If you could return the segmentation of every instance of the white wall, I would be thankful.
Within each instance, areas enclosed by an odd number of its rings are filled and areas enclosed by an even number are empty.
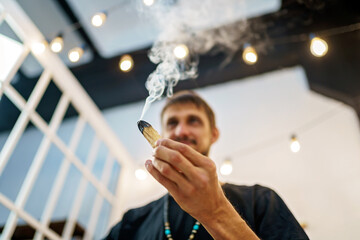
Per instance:
[[[295,215],[299,222],[308,224],[306,231],[311,239],[360,239],[360,131],[357,117],[352,108],[313,92],[309,91],[305,74],[302,68],[296,67],[211,87],[205,88],[198,91],[210,104],[215,110],[221,135],[211,152],[211,157],[220,165],[226,156],[232,158],[234,170],[231,176],[220,178],[225,181],[241,184],[251,185],[256,183],[271,187],[279,193]],[[136,123],[141,113],[143,102],[115,108],[104,112],[106,119],[116,132],[134,159],[141,165],[150,157],[152,149],[137,129]],[[127,208],[139,206],[161,196],[166,191],[150,177],[142,182],[134,178],[128,182],[133,190],[128,197]],[[163,102],[157,102],[151,106],[145,118],[149,122],[160,131],[159,113]],[[292,153],[289,148],[290,136],[295,130],[302,145],[299,153]]]
[[[221,135],[211,152],[211,156],[218,165],[227,157],[231,158],[235,167],[231,176],[220,178],[225,181],[234,183],[250,185],[257,183],[274,188],[288,205],[298,220],[308,224],[306,231],[311,239],[360,239],[360,174],[360,131],[357,117],[352,109],[338,102],[309,91],[305,75],[302,68],[298,67],[274,72],[247,79],[201,89],[198,91],[210,104],[215,110]],[[137,122],[142,110],[143,102],[139,102],[104,111],[104,116],[133,158],[142,166],[146,159],[150,158],[152,149],[137,128]],[[19,147],[0,178],[0,191],[13,200],[37,146],[41,140],[42,135],[35,129],[29,129],[23,137]],[[51,162],[47,165],[27,203],[26,209],[36,216],[41,214],[41,208],[62,158],[54,148],[50,153]],[[127,201],[125,209],[142,205],[161,196],[166,190],[149,177],[144,182],[133,178],[123,182],[133,190],[125,197]],[[64,217],[69,210],[67,206],[71,199],[71,185],[71,181],[78,182],[78,172],[74,171],[67,191],[63,192],[62,201],[53,215],[57,218]],[[160,131],[159,113],[164,101],[153,103],[144,118]],[[289,150],[290,134],[299,128],[297,132],[302,148],[296,155]],[[68,119],[59,132],[66,143],[69,139],[75,120]],[[90,132],[86,131],[84,140],[76,154],[85,157],[89,147]],[[93,171],[101,171],[101,160],[107,153],[98,155],[99,162]],[[4,209],[0,204],[0,224],[5,220]],[[8,134],[3,132],[0,136],[0,149]],[[81,222],[86,223],[86,209],[82,209]],[[324,116],[321,121],[312,121],[331,111],[331,116]],[[306,125],[311,129],[302,126],[309,122],[313,124]]]

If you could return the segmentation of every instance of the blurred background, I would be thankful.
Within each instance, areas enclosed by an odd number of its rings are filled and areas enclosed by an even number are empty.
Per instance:
[[[127,209],[140,206],[162,196],[166,191],[143,170],[144,162],[151,157],[152,149],[136,127],[150,90],[157,93],[147,100],[152,103],[142,117],[161,132],[159,115],[167,94],[185,89],[193,89],[206,99],[215,112],[221,137],[211,150],[210,157],[217,163],[220,180],[228,182],[247,185],[260,184],[274,189],[282,197],[311,239],[356,239],[360,237],[360,133],[359,125],[360,107],[360,4],[355,1],[325,0],[255,0],[198,1],[177,0],[0,0],[0,236],[4,239],[101,239]]]

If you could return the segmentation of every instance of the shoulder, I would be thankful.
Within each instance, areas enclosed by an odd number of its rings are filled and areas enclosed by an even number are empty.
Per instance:
[[[160,198],[145,205],[141,207],[135,208],[129,210],[123,215],[122,220],[112,227],[110,231],[108,236],[104,239],[118,239],[120,235],[121,236],[129,236],[130,240],[133,233],[134,235],[135,231],[134,230],[140,225],[144,222],[147,217],[154,212],[161,211],[163,205],[164,197],[164,196]]]
[[[227,197],[233,197],[232,202],[235,208],[242,209],[240,211],[253,229],[261,239],[309,239],[293,215],[279,195],[272,189],[261,185],[246,186],[242,186],[230,184],[225,184],[223,187]]]
[[[223,188],[228,189],[233,189],[241,191],[274,191],[271,188],[257,184],[253,185],[240,185],[229,183],[225,183],[223,186]]]
[[[267,211],[271,209],[274,211],[280,210],[283,211],[283,210],[288,211],[287,206],[278,194],[271,188],[256,184],[251,186],[241,185],[236,185],[227,183],[223,187],[226,196],[236,209],[245,214],[250,215],[254,214],[263,215]],[[248,211],[251,210],[251,212]]]
[[[285,206],[284,202],[278,194],[272,189],[268,187],[256,184],[251,186],[243,185],[237,185],[226,183],[223,187],[225,193],[227,197],[231,200],[232,198],[239,199],[243,200],[245,205],[251,203],[252,207],[259,208],[267,207],[269,205],[274,205]]]
[[[122,222],[131,223],[137,222],[142,220],[143,218],[148,216],[151,212],[159,210],[161,210],[163,206],[164,196],[160,198],[145,205],[141,207],[131,209],[127,211],[124,215],[122,219]]]
[[[224,192],[228,195],[238,195],[242,197],[251,198],[253,198],[253,200],[258,200],[264,198],[270,198],[274,196],[277,196],[276,192],[270,188],[260,185],[256,184],[256,185],[249,186],[245,185],[238,185],[227,183],[226,182],[223,186]]]

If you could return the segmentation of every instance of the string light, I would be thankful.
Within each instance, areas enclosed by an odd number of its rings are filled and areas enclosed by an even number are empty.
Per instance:
[[[283,142],[285,138],[288,139],[288,133],[283,133],[257,143],[251,146],[234,151],[226,154],[229,156],[233,156],[237,158],[240,156],[243,158],[246,156],[250,155]],[[324,122],[328,120],[342,112],[343,104],[341,103],[334,108],[328,111],[321,114],[315,118],[305,123],[294,130],[297,134],[301,133],[302,134],[309,131]],[[297,138],[296,134],[292,134],[290,140],[290,147],[291,151],[298,149],[297,151],[299,151],[301,147],[300,143]]]
[[[332,28],[317,32],[317,34],[327,37],[346,33],[360,30],[360,23],[356,23],[348,25]],[[111,12],[122,7],[121,3],[110,8],[97,13],[92,16],[91,20],[92,26],[99,27],[103,25],[107,19],[109,12]],[[308,40],[308,34],[302,33],[301,34],[288,36],[280,38],[276,38],[270,39],[271,43],[275,45],[298,42],[303,42]],[[311,50],[314,56],[320,57],[325,55],[328,50],[328,46],[326,42],[318,37],[311,40]],[[257,62],[258,56],[254,47],[249,46],[249,47],[244,49],[243,54],[243,58],[246,63],[251,65]],[[188,48],[184,45],[179,45],[174,48],[174,56],[180,59],[184,59],[189,53]],[[70,30],[68,31],[64,31],[64,28],[61,32],[69,32],[77,30],[81,28],[81,22],[76,22],[69,26]],[[45,50],[46,46],[38,46],[33,48],[33,52],[37,54],[41,54]],[[147,6],[152,6],[155,2],[155,0],[142,0],[143,4]]]
[[[187,57],[189,53],[189,50],[187,46],[183,44],[179,44],[181,45],[178,45],[173,49],[173,53],[175,57],[179,59],[183,59]]]
[[[138,180],[142,180],[141,181],[146,179],[148,175],[146,171],[142,168],[139,168],[135,170],[135,175]]]
[[[252,65],[256,63],[258,58],[257,54],[255,50],[251,45],[247,44],[245,44],[242,56],[245,63],[249,65]]]
[[[149,7],[153,5],[154,4],[154,0],[143,0],[143,3],[147,6]]]
[[[321,57],[325,56],[328,51],[328,45],[326,41],[318,37],[312,37],[311,39],[310,50],[312,54],[316,57]]]
[[[327,42],[319,37],[315,37],[315,35],[311,34],[310,52],[317,57],[321,57],[327,54],[328,48]],[[356,23],[354,24],[328,29],[318,32],[319,35],[327,37],[346,33],[360,30],[360,23]],[[271,41],[274,45],[279,44],[283,44],[297,42],[303,42],[309,39],[307,34],[302,34],[289,36],[282,38],[272,39]],[[244,61],[248,64],[253,64],[257,62],[258,57],[254,48],[248,44],[244,46],[243,57]],[[180,59],[184,59],[190,53],[186,45],[180,44],[173,49],[174,56]],[[91,20],[92,24],[97,27],[103,25],[107,18],[108,11],[104,11],[94,15]],[[119,63],[119,66],[122,71],[130,71],[133,66],[133,61],[130,55],[125,55]],[[70,50],[68,54],[70,61],[75,62],[79,61],[84,52],[82,48],[75,48]],[[40,54],[45,51],[47,43],[45,42],[38,42],[31,45],[31,48],[34,54]],[[300,150],[301,147],[299,142],[296,138],[292,139],[290,147],[291,147],[292,151],[298,149],[296,152]],[[73,31],[81,28],[81,24],[77,22],[71,25]],[[154,0],[143,0],[143,3],[148,6],[154,5]],[[255,147],[249,149],[245,149],[245,154],[248,154],[254,151]],[[126,56],[130,57],[127,59],[124,57]],[[268,146],[271,143],[267,143]]]
[[[68,57],[71,62],[78,62],[82,56],[84,52],[83,48],[79,47],[76,47],[72,49],[68,52]]]
[[[106,12],[101,12],[94,14],[92,18],[91,17],[91,22],[94,27],[98,27],[102,26],[105,22],[107,18],[107,16]]]
[[[36,42],[31,45],[31,49],[34,54],[38,55],[42,54],[45,50],[46,49],[46,45],[47,45],[45,41],[41,42]]]
[[[292,152],[296,153],[299,152],[301,147],[299,141],[298,141],[296,136],[294,135],[292,135],[291,138],[290,148]]]
[[[119,63],[119,67],[121,71],[125,72],[129,72],[133,67],[134,63],[132,57],[129,55],[123,55],[120,60]]]
[[[64,44],[63,38],[60,36],[58,36],[52,40],[50,44],[50,48],[53,52],[58,53],[62,51]]]
[[[228,158],[226,159],[225,159],[223,163],[221,165],[220,169],[220,173],[225,176],[228,175],[230,175],[232,172],[233,168],[231,160]]]

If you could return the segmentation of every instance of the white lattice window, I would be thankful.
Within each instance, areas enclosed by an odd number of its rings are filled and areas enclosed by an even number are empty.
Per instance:
[[[104,235],[106,230],[118,219],[123,201],[121,194],[124,190],[123,180],[132,161],[104,120],[100,112],[79,84],[76,79],[59,58],[47,49],[38,55],[33,48],[34,44],[42,42],[44,38],[38,30],[14,0],[0,0],[0,29],[11,29],[9,34],[0,34],[0,101],[7,101],[11,104],[13,113],[19,116],[10,131],[0,134],[0,226],[3,225],[0,239],[9,239],[27,226],[33,229],[34,235],[29,238],[70,239],[75,237],[77,232],[86,239],[98,238]],[[31,61],[41,66],[43,70],[39,78],[35,82],[31,93],[22,92],[17,87],[21,84],[16,82],[16,76],[23,67],[24,61]],[[44,96],[49,88],[57,88],[58,102],[51,117],[43,116],[38,111]],[[64,121],[64,116],[70,111],[75,115],[71,118]],[[17,170],[16,176],[7,174],[9,168]],[[7,117],[0,112],[0,118]],[[6,185],[12,186],[6,189]]]

